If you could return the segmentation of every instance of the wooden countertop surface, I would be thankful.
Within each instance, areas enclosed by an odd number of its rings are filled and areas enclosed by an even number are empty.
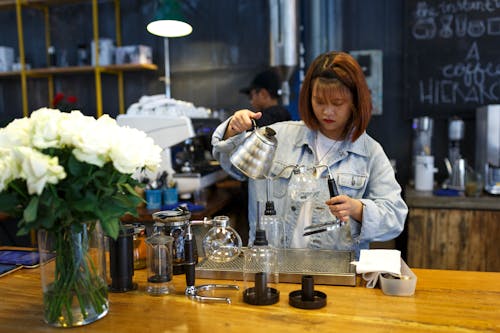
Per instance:
[[[405,197],[405,201],[410,208],[423,208],[446,209],[456,209],[479,210],[500,210],[500,196],[489,195],[484,193],[478,197],[456,196],[437,196],[430,192],[416,191],[413,187],[407,186],[404,192]]]
[[[288,303],[288,293],[301,287],[297,284],[279,284],[281,295],[279,303],[269,306],[253,306],[243,303],[238,297],[239,293],[232,294],[232,304],[216,303],[199,303],[186,298],[183,293],[185,286],[184,275],[174,276],[175,294],[158,297],[149,296],[144,292],[146,270],[135,271],[134,280],[140,285],[137,291],[123,293],[109,293],[110,311],[105,317],[91,324],[70,330],[74,332],[118,332],[122,333],[167,332],[208,332],[213,333],[242,332],[371,332],[500,332],[500,273],[438,270],[413,269],[418,278],[415,295],[411,297],[396,297],[384,295],[380,289],[368,289],[363,286],[352,287],[315,285],[315,289],[328,294],[327,306],[317,310],[304,310],[291,307]],[[61,332],[65,329],[50,327],[43,322],[42,303],[39,269],[23,269],[0,278],[0,332]],[[214,281],[198,279],[196,285],[210,283]],[[221,283],[231,283],[231,281],[217,281]],[[240,280],[236,284],[243,285]]]

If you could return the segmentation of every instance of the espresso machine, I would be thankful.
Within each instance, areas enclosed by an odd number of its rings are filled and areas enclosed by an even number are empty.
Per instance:
[[[188,194],[209,186],[225,178],[227,175],[220,166],[219,162],[213,158],[212,153],[211,137],[214,131],[220,123],[220,120],[216,118],[190,118],[195,134],[195,135],[185,140],[170,147],[171,153],[171,165],[175,172],[173,176],[178,188],[179,194]]]
[[[484,172],[483,176],[484,180],[484,189],[488,194],[500,195],[500,104],[495,105],[489,105],[481,107],[476,110],[476,171],[481,173]]]

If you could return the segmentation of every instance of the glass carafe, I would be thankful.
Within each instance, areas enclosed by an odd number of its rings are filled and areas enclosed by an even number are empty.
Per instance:
[[[213,225],[212,227],[203,238],[203,249],[207,258],[215,262],[228,262],[237,258],[241,250],[242,242],[238,233],[229,225],[230,219],[226,216],[218,216],[213,219]]]
[[[319,191],[319,187],[318,180],[313,174],[313,168],[309,168],[309,169],[304,166],[298,166],[294,168],[291,179],[289,185],[289,192],[292,200],[301,202],[310,201],[314,199],[318,195]]]
[[[279,273],[277,249],[268,245],[265,231],[259,228],[256,232],[256,238],[254,244],[244,251],[243,280],[244,278],[243,301],[248,304],[255,305],[270,305],[279,302],[279,292],[277,288],[279,281]]]

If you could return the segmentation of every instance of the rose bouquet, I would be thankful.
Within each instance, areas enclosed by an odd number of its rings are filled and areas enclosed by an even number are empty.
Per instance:
[[[16,119],[0,130],[0,211],[19,217],[19,234],[25,234],[32,230],[43,231],[54,240],[56,255],[54,276],[44,292],[45,319],[48,323],[58,326],[70,326],[79,325],[75,318],[75,301],[83,316],[82,323],[90,322],[84,318],[94,312],[101,314],[103,309],[107,312],[106,282],[98,276],[95,264],[91,259],[92,251],[87,241],[89,233],[101,227],[106,235],[116,239],[120,229],[120,217],[127,213],[136,214],[135,208],[141,199],[133,188],[139,183],[132,175],[138,170],[145,168],[153,170],[159,166],[161,149],[142,131],[118,125],[115,120],[106,115],[97,119],[83,115],[79,110],[66,113],[57,110],[44,108],[33,112],[29,118]],[[39,245],[44,242],[39,233]]]

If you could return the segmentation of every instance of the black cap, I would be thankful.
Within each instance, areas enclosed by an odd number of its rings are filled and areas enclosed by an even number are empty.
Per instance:
[[[277,71],[270,69],[265,71],[258,74],[251,82],[250,86],[240,89],[240,93],[243,93],[249,95],[251,90],[256,89],[266,89],[274,98],[278,98],[282,94],[281,87],[282,81]]]

